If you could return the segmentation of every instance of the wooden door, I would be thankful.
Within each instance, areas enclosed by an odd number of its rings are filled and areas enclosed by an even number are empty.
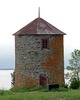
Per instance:
[[[40,85],[44,86],[45,85],[47,84],[47,80],[46,77],[41,75],[40,78]]]

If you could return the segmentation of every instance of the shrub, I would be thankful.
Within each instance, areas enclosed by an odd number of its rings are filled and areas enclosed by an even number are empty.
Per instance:
[[[64,88],[68,89],[68,84],[66,84],[65,83]]]
[[[12,85],[13,86],[14,86],[15,80],[15,70],[12,74],[11,72],[12,81],[11,83]]]
[[[74,89],[78,89],[79,87],[79,80],[78,82],[76,78],[72,78],[71,81],[70,88]]]
[[[3,96],[5,92],[4,90],[1,90],[0,93],[1,96]]]

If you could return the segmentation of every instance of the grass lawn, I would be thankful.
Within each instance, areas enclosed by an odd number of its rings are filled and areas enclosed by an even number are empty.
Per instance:
[[[0,100],[80,100],[80,89],[76,90],[69,89],[68,91],[57,91],[53,92],[55,91],[52,91],[48,92],[50,91],[44,92],[40,91],[26,92],[14,92],[10,90],[8,91],[0,91]]]

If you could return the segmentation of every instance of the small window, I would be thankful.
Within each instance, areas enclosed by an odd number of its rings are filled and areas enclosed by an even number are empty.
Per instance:
[[[47,39],[42,39],[42,49],[48,49],[49,47],[49,40]]]

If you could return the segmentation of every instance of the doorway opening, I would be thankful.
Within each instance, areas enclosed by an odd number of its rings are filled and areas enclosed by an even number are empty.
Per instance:
[[[43,86],[47,84],[47,80],[46,76],[42,75],[40,75],[40,85]]]

